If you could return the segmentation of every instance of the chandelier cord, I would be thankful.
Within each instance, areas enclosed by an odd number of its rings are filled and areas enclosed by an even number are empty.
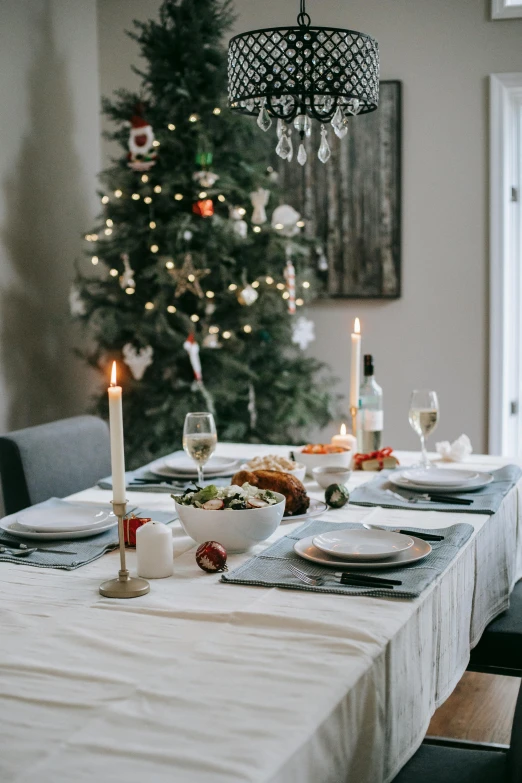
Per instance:
[[[305,8],[306,0],[300,0],[300,11],[297,17],[298,24],[302,27],[309,27],[311,23],[311,19]]]

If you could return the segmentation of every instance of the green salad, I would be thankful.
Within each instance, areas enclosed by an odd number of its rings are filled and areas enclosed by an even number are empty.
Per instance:
[[[269,490],[263,490],[244,482],[243,486],[233,485],[226,487],[219,487],[212,485],[202,488],[197,487],[193,490],[186,490],[181,496],[171,495],[178,504],[209,510],[235,509],[240,510],[256,508],[261,508],[275,504],[279,501],[276,494]]]

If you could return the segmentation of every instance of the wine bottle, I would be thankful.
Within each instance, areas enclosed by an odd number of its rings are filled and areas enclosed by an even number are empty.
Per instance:
[[[378,450],[382,447],[383,415],[383,395],[382,388],[375,382],[373,359],[372,355],[364,355],[364,380],[360,388],[360,414],[361,448],[364,453],[369,453]]]

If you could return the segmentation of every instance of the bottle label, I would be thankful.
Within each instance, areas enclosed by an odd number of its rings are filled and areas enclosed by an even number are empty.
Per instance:
[[[383,430],[383,410],[365,410],[363,420],[363,430],[366,431],[371,431],[371,432]]]

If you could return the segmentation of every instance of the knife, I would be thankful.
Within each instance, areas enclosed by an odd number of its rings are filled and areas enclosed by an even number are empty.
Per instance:
[[[343,571],[345,572],[335,572],[333,576],[338,576],[342,578],[340,579],[347,578],[361,580],[369,583],[378,585],[387,584],[392,586],[395,585],[402,585],[402,581],[397,580],[389,578],[381,577],[376,577],[350,572]]]
[[[356,578],[343,576],[340,580],[340,584],[355,586],[360,587],[364,587],[384,589],[388,589],[393,590],[395,585],[389,583],[383,582],[379,583],[375,583],[362,578]]]

